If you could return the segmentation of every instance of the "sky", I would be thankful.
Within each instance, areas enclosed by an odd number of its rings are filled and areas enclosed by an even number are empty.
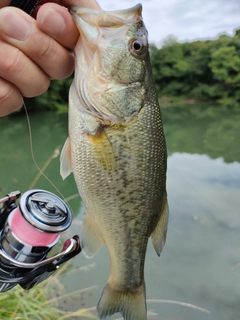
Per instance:
[[[233,35],[235,29],[240,28],[240,0],[141,0],[143,7],[143,18],[149,33],[149,42],[154,42],[159,47],[168,36],[172,36],[176,37],[178,41],[182,42],[189,41],[193,41],[199,39],[212,39],[217,38],[219,34],[225,33],[229,35]],[[99,0],[98,2],[104,10],[117,10],[129,8],[137,4],[139,0],[122,0],[118,1],[108,0]]]

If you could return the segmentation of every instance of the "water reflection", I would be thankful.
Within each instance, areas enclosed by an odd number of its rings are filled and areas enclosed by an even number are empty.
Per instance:
[[[166,137],[169,151],[167,184],[170,209],[170,217],[168,235],[166,245],[159,260],[149,242],[146,263],[147,299],[174,300],[192,304],[209,310],[211,314],[177,305],[166,304],[162,302],[148,301],[149,319],[188,320],[235,320],[239,318],[240,310],[240,267],[235,267],[240,261],[240,153],[238,139],[239,116],[218,111],[214,115],[209,111],[194,114],[194,107],[191,112],[182,109],[176,114],[170,109],[171,116],[164,111]],[[1,171],[0,182],[0,197],[15,189],[26,191],[38,172],[32,161],[29,145],[29,134],[25,117],[0,118],[0,167]],[[72,270],[61,279],[68,292],[70,292],[92,286],[99,286],[84,293],[77,293],[74,298],[67,300],[67,308],[72,310],[81,307],[91,307],[96,305],[109,273],[109,261],[105,247],[90,261],[81,255],[74,260]],[[40,167],[44,165],[55,149],[64,144],[67,134],[67,115],[56,115],[51,113],[31,115],[34,152]],[[59,158],[52,160],[45,172],[66,197],[76,194],[76,187],[72,177],[63,182],[59,174]],[[79,225],[81,206],[80,198],[76,198],[70,203],[77,216],[72,227],[72,233],[79,232]],[[35,187],[45,189],[57,193],[42,176]],[[86,265],[90,267],[79,270]]]
[[[240,186],[239,182],[240,164],[236,162],[227,164],[220,158],[213,160],[205,155],[174,153],[169,159],[168,184],[170,207],[171,212],[167,245],[164,252],[170,258],[175,257],[174,265],[168,265],[174,275],[170,280],[176,299],[180,299],[184,296],[189,301],[193,301],[210,310],[214,319],[238,319],[240,309],[238,301],[240,293],[239,283],[240,279],[240,268],[231,273],[233,266],[240,262],[240,243],[239,239],[240,229],[240,221],[239,217],[240,209]]]

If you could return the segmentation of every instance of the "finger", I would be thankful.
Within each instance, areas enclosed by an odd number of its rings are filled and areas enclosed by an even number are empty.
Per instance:
[[[5,35],[3,39],[20,50],[38,65],[52,78],[62,79],[68,76],[73,72],[74,66],[74,58],[72,53],[61,45],[51,37],[39,29],[35,20],[19,9],[7,7],[0,10],[0,32]]]
[[[53,3],[48,3],[40,7],[37,14],[37,23],[38,27],[53,38],[60,44],[65,47],[73,50],[79,36],[79,32],[76,27],[74,22],[70,14],[66,8]]]
[[[0,40],[0,57],[8,57],[5,59],[0,59],[0,77],[10,82],[16,86],[24,97],[31,97],[39,95],[46,91],[48,89],[50,81],[49,78],[43,71],[18,49]]]
[[[0,117],[4,116],[16,110],[21,108],[23,104],[23,98],[21,94],[17,88],[13,85],[7,81],[1,78],[0,79]]]

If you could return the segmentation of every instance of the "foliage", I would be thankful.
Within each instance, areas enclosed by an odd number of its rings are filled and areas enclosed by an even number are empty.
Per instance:
[[[191,98],[199,101],[214,100],[226,105],[240,104],[240,29],[238,29],[233,37],[225,35],[220,35],[217,40],[197,41],[193,42],[179,43],[173,38],[166,40],[162,48],[158,48],[154,45],[151,45],[151,58],[154,77],[159,96],[163,97],[165,96]]]
[[[172,36],[166,39],[162,47],[158,49],[153,43],[150,47],[152,67],[158,93],[160,97],[173,97],[188,99],[193,99],[199,101],[217,101],[226,105],[240,104],[240,29],[237,29],[233,37],[222,34],[215,40],[199,41],[180,43]],[[31,100],[30,106],[30,110],[36,108],[38,109],[57,110],[65,113],[67,109],[69,88],[72,81],[73,75],[69,78],[64,80],[53,80],[48,91],[44,94]]]

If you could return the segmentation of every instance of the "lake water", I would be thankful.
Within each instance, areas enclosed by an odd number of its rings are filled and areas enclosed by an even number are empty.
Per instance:
[[[167,185],[170,210],[170,215],[167,242],[159,259],[149,243],[146,259],[145,278],[146,279],[149,319],[174,320],[237,320],[240,316],[240,132],[239,128],[240,118],[240,110],[193,106],[162,109],[169,157],[168,164]],[[0,197],[13,190],[25,191],[30,187],[38,173],[31,156],[29,145],[29,136],[26,118],[23,114],[0,119]],[[86,259],[81,253],[73,262],[71,268],[61,279],[68,293],[89,287],[95,287],[84,293],[76,293],[73,298],[62,302],[62,307],[72,310],[82,307],[95,307],[103,287],[107,280],[109,271],[109,261],[105,247],[92,259]],[[30,117],[32,129],[34,154],[39,166],[43,167],[56,149],[60,149],[67,136],[67,114],[58,115],[49,112],[34,114]],[[72,176],[63,182],[59,174],[59,157],[52,159],[45,172],[67,198],[78,193]],[[79,222],[81,218],[81,202],[79,196],[70,201],[75,217],[71,230],[72,235],[79,231]],[[56,193],[55,189],[41,176],[36,182],[34,188],[41,188]],[[209,311],[205,312],[185,306],[171,303],[171,301],[178,301],[197,306]],[[118,319],[118,315],[110,319]],[[80,270],[83,266],[89,266]]]

